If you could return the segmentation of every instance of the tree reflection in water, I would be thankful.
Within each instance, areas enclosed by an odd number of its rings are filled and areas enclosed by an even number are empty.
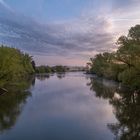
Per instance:
[[[48,73],[44,74],[37,74],[36,77],[38,80],[43,81],[50,78],[50,76],[54,75],[52,74],[48,74],[50,73],[46,74]]]
[[[121,87],[117,84],[110,82],[106,80],[95,78],[90,78],[90,82],[86,84],[91,87],[89,88],[93,91],[95,91],[95,96],[99,98],[101,98],[108,99],[110,104],[113,106],[113,112],[118,122],[114,124],[115,123],[109,124],[107,125],[110,130],[114,133],[115,137],[115,139],[124,140],[140,140],[140,93],[135,93],[134,91],[130,91]]]
[[[61,79],[65,77],[65,72],[61,73],[57,73],[56,76],[57,74],[57,78]]]
[[[8,92],[0,96],[0,132],[2,133],[9,129],[15,125],[16,121],[22,110],[24,105],[26,102],[28,96],[31,96],[31,94],[28,90],[32,84],[32,87],[35,83],[35,77],[33,77],[22,81],[21,82],[21,83],[15,86],[10,86],[6,87],[8,90]]]
[[[56,75],[58,79],[61,79],[65,77],[65,72],[61,73],[54,73],[56,74],[52,73],[48,73],[40,74],[36,74],[36,78],[41,81],[43,81],[50,78],[52,76]]]

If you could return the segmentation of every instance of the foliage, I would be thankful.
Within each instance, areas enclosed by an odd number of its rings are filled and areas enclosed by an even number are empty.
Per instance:
[[[66,71],[66,70],[65,66],[57,65],[59,66],[54,66],[53,69],[55,72],[59,73],[63,72],[62,73]]]
[[[36,68],[36,73],[51,73],[52,71],[51,67],[47,66],[39,66],[37,67]]]
[[[0,46],[0,86],[3,86],[5,83],[9,82],[11,83],[16,81],[20,81],[20,79],[27,77],[27,76],[32,74],[34,73],[34,69],[32,63],[33,63],[32,58],[32,57],[25,53],[25,54],[18,50],[19,49],[12,48],[5,46],[1,45],[3,46]]]
[[[66,71],[66,67],[64,66],[56,66],[52,67],[48,66],[39,66],[37,67],[36,68],[36,73],[54,73],[54,72],[58,73],[62,73]]]
[[[131,28],[127,36],[122,36],[117,40],[118,49],[116,52],[112,53],[104,52],[106,53],[96,55],[95,58],[92,58],[90,59],[90,63],[87,64],[90,65],[90,73],[94,73],[100,76],[115,80],[119,81],[135,90],[136,90],[140,89],[140,25],[136,25],[136,26]]]

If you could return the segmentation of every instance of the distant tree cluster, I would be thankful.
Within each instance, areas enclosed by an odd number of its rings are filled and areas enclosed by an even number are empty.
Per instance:
[[[36,67],[36,73],[41,73],[39,74],[44,73],[54,73],[54,72],[58,73],[62,73],[67,71],[69,69],[64,66],[57,65],[59,66],[52,66],[54,67],[46,66],[40,66]]]
[[[23,53],[19,50],[14,48],[12,48],[5,46],[1,45],[3,46],[0,46],[0,85],[1,85],[6,82],[12,82],[12,81],[14,82],[24,78],[34,73],[35,71],[35,64],[33,60],[32,61],[32,57],[25,53]]]
[[[136,25],[136,26],[131,28],[127,36],[122,36],[118,39],[117,44],[119,48],[118,49],[116,52],[110,53],[106,52],[101,54],[97,54],[94,58],[91,58],[89,63],[87,64],[91,67],[90,68],[89,72],[97,74],[99,76],[104,77],[118,81],[132,88],[132,89],[136,89],[139,90],[140,88],[140,25]]]
[[[37,66],[36,69],[36,73],[51,73],[52,71],[51,67],[47,66]]]

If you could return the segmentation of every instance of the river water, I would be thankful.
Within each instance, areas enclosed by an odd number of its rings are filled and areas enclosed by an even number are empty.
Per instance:
[[[33,78],[27,82],[22,84],[24,86],[24,90],[21,90],[21,87],[10,87],[9,92],[4,94],[0,96],[0,140],[103,140],[124,139],[139,139],[140,121],[140,99],[139,95],[129,93],[128,91],[122,90],[118,84],[104,79],[97,78],[96,76],[88,75],[78,72],[76,73],[55,74],[51,75],[39,75]]]

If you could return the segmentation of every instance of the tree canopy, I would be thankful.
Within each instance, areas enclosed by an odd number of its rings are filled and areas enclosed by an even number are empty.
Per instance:
[[[90,65],[90,73],[95,73],[99,76],[102,76],[111,79],[116,80],[123,83],[123,84],[128,86],[132,88],[133,89],[139,90],[140,88],[140,25],[136,25],[136,26],[131,28],[127,36],[122,36],[118,39],[117,43],[118,49],[116,52],[110,53],[106,52],[101,54],[97,54],[95,57],[90,59],[90,63],[87,64]]]
[[[1,45],[3,46],[0,46],[0,85],[2,85],[6,82],[14,82],[26,77],[29,75],[33,74],[35,71],[33,65],[32,66],[33,62],[32,57],[30,56],[26,53],[21,52],[20,50],[13,48],[12,48],[5,46]]]

